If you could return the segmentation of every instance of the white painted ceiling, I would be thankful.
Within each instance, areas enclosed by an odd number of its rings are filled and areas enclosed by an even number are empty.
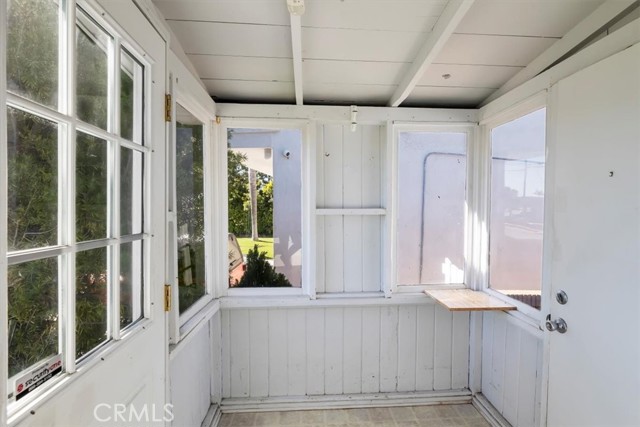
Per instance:
[[[331,104],[386,105],[446,6],[449,0],[305,0],[306,10],[302,18],[302,67],[304,104]],[[475,107],[602,4],[604,0],[476,0],[402,106],[437,107]],[[295,103],[290,19],[285,0],[154,0],[183,47],[209,92],[218,102]]]

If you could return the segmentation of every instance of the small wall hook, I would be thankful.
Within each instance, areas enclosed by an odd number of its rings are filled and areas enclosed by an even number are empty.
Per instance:
[[[357,130],[357,117],[358,109],[357,105],[352,105],[351,108],[351,131],[354,132]]]

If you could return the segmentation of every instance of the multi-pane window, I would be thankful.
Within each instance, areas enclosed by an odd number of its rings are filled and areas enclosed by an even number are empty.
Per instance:
[[[144,78],[147,71],[139,57],[112,31],[86,11],[76,6],[74,22],[68,22],[71,16],[69,3],[47,0],[9,0],[8,5],[7,49],[8,209],[7,239],[8,247],[8,369],[10,378],[15,378],[55,356],[62,358],[65,370],[73,371],[77,362],[108,341],[120,338],[126,328],[144,316],[143,306],[145,234],[144,213],[145,165],[149,151],[144,142]],[[75,57],[75,67],[68,67],[64,51]],[[75,38],[68,39],[68,25],[75,27]]]
[[[489,270],[489,278],[490,288],[539,309],[541,288],[545,174],[545,128],[546,109],[543,108],[491,129],[491,184]]]
[[[466,155],[467,133],[461,132],[439,132],[407,131],[398,133],[398,179],[397,236],[397,285],[461,284],[464,280],[465,264],[465,232],[467,160]]]

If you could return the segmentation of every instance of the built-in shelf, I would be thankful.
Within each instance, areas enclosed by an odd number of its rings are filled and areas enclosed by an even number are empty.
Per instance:
[[[386,209],[380,208],[319,208],[315,210],[317,215],[326,215],[324,216],[332,215],[355,216],[376,215],[380,216],[386,214]]]
[[[486,293],[478,291],[474,291],[469,289],[448,289],[444,290],[427,290],[423,292],[451,311],[484,311],[501,310],[503,311],[516,310],[516,306],[507,303]]]

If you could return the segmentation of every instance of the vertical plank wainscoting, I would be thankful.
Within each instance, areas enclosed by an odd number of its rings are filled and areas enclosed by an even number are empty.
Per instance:
[[[316,192],[318,213],[316,242],[318,255],[316,280],[318,293],[381,292],[382,223],[384,212],[382,206],[382,171],[384,147],[384,135],[382,126],[372,125],[359,125],[353,133],[349,127],[337,124],[318,125],[316,152]]]
[[[217,393],[215,389],[219,387],[215,371],[216,358],[219,351],[219,339],[215,342],[220,330],[220,316],[218,312],[210,320],[196,330],[173,348],[171,352],[169,365],[170,373],[170,402],[173,406],[173,413],[174,417],[173,426],[194,426],[202,424],[212,404],[220,402],[215,398]]]
[[[482,394],[513,427],[527,427],[539,425],[540,419],[540,396],[542,384],[542,366],[543,344],[542,332],[514,317],[503,312],[485,312],[483,323],[482,378]]]
[[[244,402],[267,402],[302,401],[313,402],[313,397],[324,396],[324,401],[345,402],[355,399],[375,399],[374,395],[385,393],[409,396],[418,392],[432,392],[433,396],[465,396],[468,401],[469,314],[465,312],[452,313],[430,302],[420,304],[334,307],[274,308],[229,308],[222,311],[222,344],[223,408],[230,410]]]

